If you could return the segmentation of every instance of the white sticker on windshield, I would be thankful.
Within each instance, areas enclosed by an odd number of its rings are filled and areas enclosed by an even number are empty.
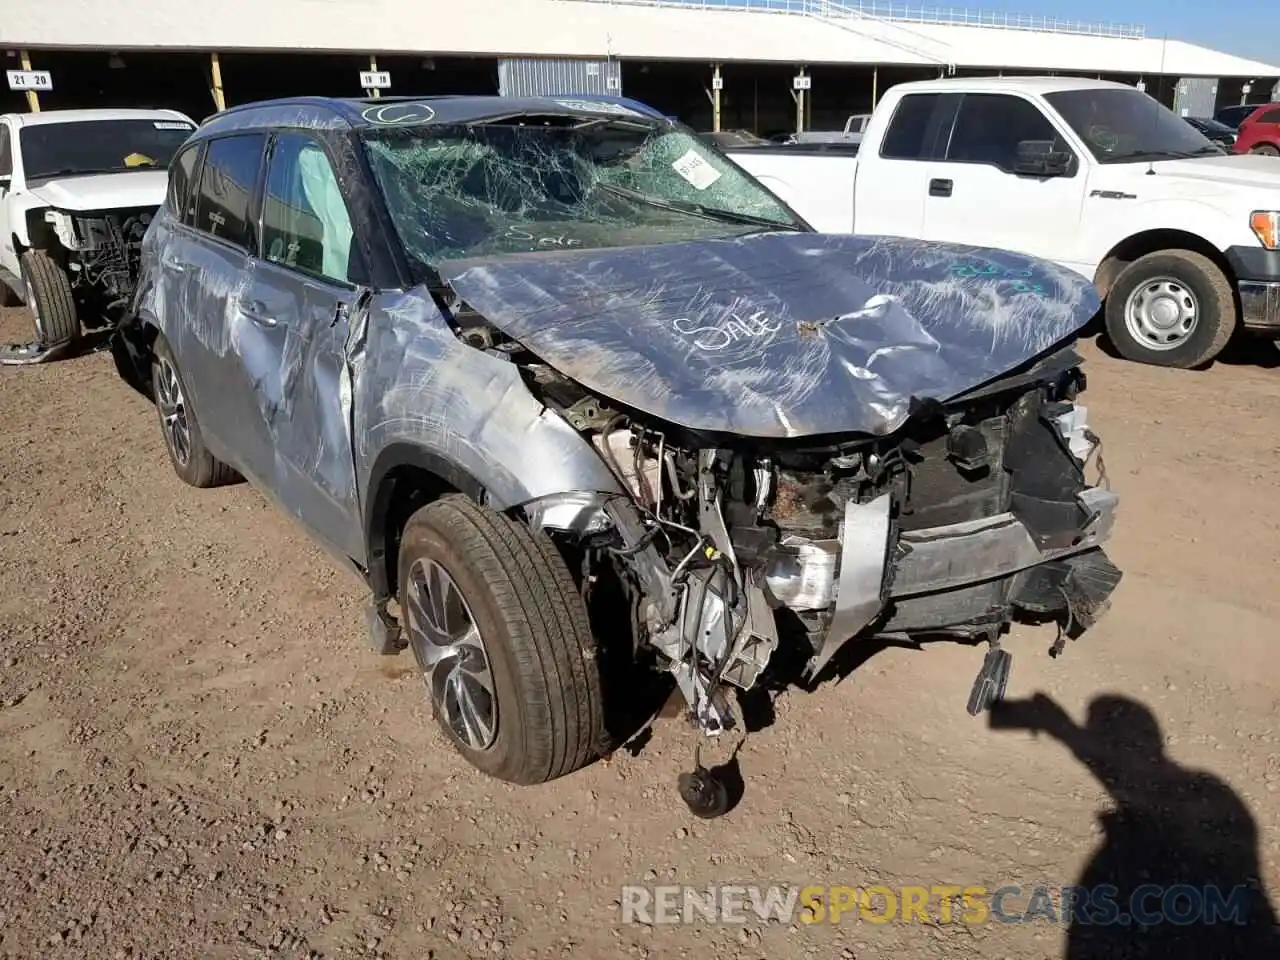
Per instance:
[[[696,189],[700,191],[705,190],[711,186],[721,177],[721,173],[714,168],[705,158],[694,149],[690,149],[672,164],[673,169]]]
[[[175,130],[190,131],[194,129],[190,124],[177,121],[153,121],[154,128],[158,130]]]

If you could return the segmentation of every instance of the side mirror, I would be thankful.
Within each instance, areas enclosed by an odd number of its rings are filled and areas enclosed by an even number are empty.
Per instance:
[[[1015,169],[1015,174],[1042,177],[1051,177],[1064,176],[1070,171],[1072,156],[1069,152],[1055,150],[1055,141],[1026,140],[1018,142]]]

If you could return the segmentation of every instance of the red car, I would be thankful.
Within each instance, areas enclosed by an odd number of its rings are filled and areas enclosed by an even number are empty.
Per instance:
[[[1234,151],[1238,154],[1250,153],[1275,156],[1280,156],[1280,102],[1260,106],[1250,114],[1240,125]]]

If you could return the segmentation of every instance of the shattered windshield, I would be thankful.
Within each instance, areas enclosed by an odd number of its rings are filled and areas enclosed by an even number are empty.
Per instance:
[[[765,230],[803,229],[780,201],[732,163],[683,130],[649,122],[564,117],[520,118],[478,124],[369,130],[365,137],[370,162],[406,252],[424,264],[467,257],[568,248],[598,248],[734,236]]]
[[[126,118],[23,125],[18,132],[25,179],[32,180],[50,177],[119,172],[137,169],[165,169],[174,154],[195,129],[192,123],[160,116],[153,118]]]

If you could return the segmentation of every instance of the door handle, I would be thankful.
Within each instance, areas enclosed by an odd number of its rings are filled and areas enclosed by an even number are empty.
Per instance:
[[[953,188],[953,181],[949,179],[935,179],[929,180],[929,196],[938,197],[951,197]]]
[[[240,311],[252,321],[260,325],[269,327],[278,325],[276,318],[269,313],[267,305],[262,300],[254,300],[250,301],[242,301],[239,305]]]

